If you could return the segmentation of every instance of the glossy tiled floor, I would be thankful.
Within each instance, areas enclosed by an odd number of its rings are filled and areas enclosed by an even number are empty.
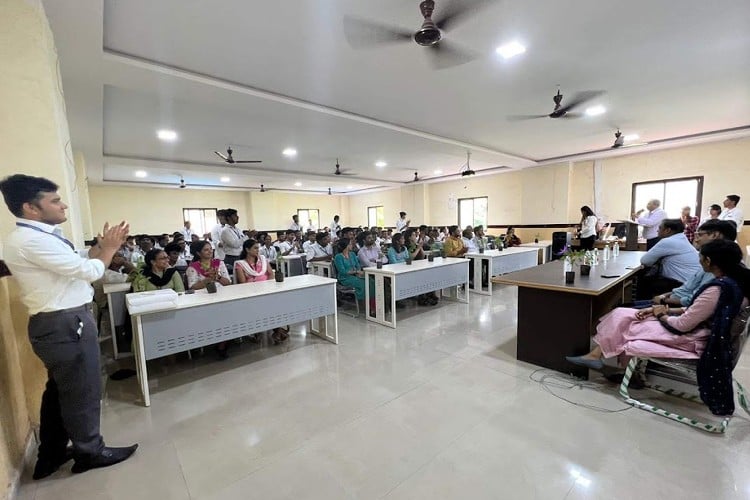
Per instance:
[[[115,467],[72,476],[68,466],[46,480],[33,483],[26,473],[20,492],[21,499],[333,499],[356,498],[421,499],[665,499],[750,498],[750,421],[740,409],[725,436],[713,436],[635,409],[614,413],[595,411],[560,400],[529,378],[535,367],[515,361],[515,289],[496,286],[493,298],[471,295],[471,305],[445,303],[435,308],[411,307],[400,317],[398,331],[340,315],[340,346],[335,346],[306,335],[299,324],[288,346],[267,346],[245,343],[235,348],[229,361],[217,363],[208,352],[202,359],[151,363],[152,407],[134,406],[135,381],[108,382],[102,421],[104,436],[112,446],[139,442],[141,447],[132,459]],[[612,384],[602,381],[597,388],[551,390],[574,402],[615,410],[625,408]],[[750,386],[750,354],[734,373]]]

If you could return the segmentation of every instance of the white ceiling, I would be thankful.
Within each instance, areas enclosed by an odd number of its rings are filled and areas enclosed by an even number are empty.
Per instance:
[[[447,35],[448,39],[484,55],[471,63],[435,72],[428,64],[424,49],[414,44],[367,50],[352,50],[343,34],[343,17],[348,15],[416,29],[421,21],[417,0],[348,1],[344,0],[225,0],[217,3],[194,0],[78,0],[73,7],[65,2],[45,2],[59,50],[73,145],[85,153],[90,182],[140,181],[132,176],[139,167],[152,171],[145,182],[182,175],[192,184],[221,185],[217,177],[229,175],[237,186],[291,188],[300,181],[303,189],[351,191],[411,181],[416,170],[422,178],[436,177],[435,169],[455,175],[470,148],[473,168],[480,170],[503,165],[524,169],[547,159],[607,148],[613,141],[613,126],[638,135],[647,142],[750,125],[750,3],[746,0],[661,2],[580,0],[563,5],[557,1],[493,2]],[[609,108],[604,116],[574,120],[507,121],[506,115],[550,113],[557,83],[567,97],[580,90],[603,89],[607,94],[593,102]],[[236,158],[263,159],[259,170],[241,172],[225,168],[211,151],[233,145]],[[506,61],[494,54],[495,46],[515,38],[529,47],[525,55]],[[158,128],[174,128],[181,138],[173,144],[160,143],[154,134]],[[341,178],[332,176],[336,157],[357,176]],[[299,156],[291,162],[279,153],[288,145],[297,148]],[[385,169],[373,167],[380,158],[390,163]],[[436,0],[436,14],[448,0]]]

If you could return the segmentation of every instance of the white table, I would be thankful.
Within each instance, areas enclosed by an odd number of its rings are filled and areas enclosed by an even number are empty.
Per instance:
[[[487,250],[483,253],[466,253],[465,257],[473,260],[473,286],[469,286],[471,291],[479,294],[492,295],[492,286],[491,277],[524,269],[538,265],[538,248],[529,248],[513,247],[502,250]],[[486,264],[486,273],[488,284],[485,288],[482,278],[483,269]]]
[[[309,321],[312,333],[333,343],[338,344],[338,329],[335,280],[312,275],[289,277],[282,284],[272,280],[261,282],[223,287],[215,294],[208,294],[204,289],[191,294],[180,294],[176,308],[169,308],[133,315],[134,341],[138,379],[145,406],[150,406],[150,399],[146,361],[191,349],[198,348],[287,325]]]
[[[309,265],[309,273],[315,275],[325,277],[331,277],[331,273],[332,261],[312,261],[308,263]]]
[[[468,268],[469,260],[461,258],[435,258],[433,262],[426,260],[413,261],[410,266],[404,263],[384,265],[382,269],[371,267],[364,268],[365,276],[365,295],[366,319],[396,329],[396,301],[415,296],[439,290],[441,298],[448,297],[465,303],[469,302],[468,286],[469,278]],[[390,278],[390,309],[391,319],[387,320],[385,304],[385,278]],[[375,280],[375,317],[370,316],[370,279]],[[465,285],[464,298],[459,297],[458,285]]]
[[[541,265],[551,260],[551,256],[552,240],[540,240],[536,243],[533,242],[520,244],[519,247],[536,248],[540,250],[542,254]]]
[[[306,254],[290,254],[283,257],[282,271],[285,277],[296,276],[305,274],[306,260]]]
[[[126,324],[128,315],[125,300],[125,296],[131,289],[132,283],[127,283],[117,283],[103,284],[103,291],[107,298],[108,310],[111,332],[113,348],[113,355],[116,360],[122,358],[132,356],[133,352],[128,352],[120,353],[118,346],[118,327],[121,333]]]

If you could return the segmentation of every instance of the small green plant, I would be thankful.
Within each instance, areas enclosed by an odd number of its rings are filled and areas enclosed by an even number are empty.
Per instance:
[[[568,259],[572,266],[583,263],[584,258],[586,254],[586,250],[575,250],[571,247],[566,247],[562,253],[560,254],[563,259]]]

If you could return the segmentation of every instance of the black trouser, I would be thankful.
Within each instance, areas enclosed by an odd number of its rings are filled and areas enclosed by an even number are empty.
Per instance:
[[[593,250],[594,248],[594,244],[596,239],[596,235],[591,235],[593,236],[582,238],[580,238],[580,249],[585,250]]]
[[[670,292],[674,289],[682,285],[683,283],[676,280],[659,276],[642,276],[638,278],[636,297],[637,300],[647,300],[664,293]]]
[[[88,304],[80,307],[59,311],[36,314],[30,318],[28,330],[31,344],[35,353],[43,361],[48,372],[48,381],[42,399],[40,415],[40,436],[39,459],[56,460],[63,456],[68,440],[72,441],[75,455],[79,456],[99,454],[105,445],[100,432],[100,410],[101,388],[100,354],[97,328]]]
[[[646,242],[646,250],[649,250],[659,242],[661,238],[659,237],[654,237],[656,238],[647,239]]]

